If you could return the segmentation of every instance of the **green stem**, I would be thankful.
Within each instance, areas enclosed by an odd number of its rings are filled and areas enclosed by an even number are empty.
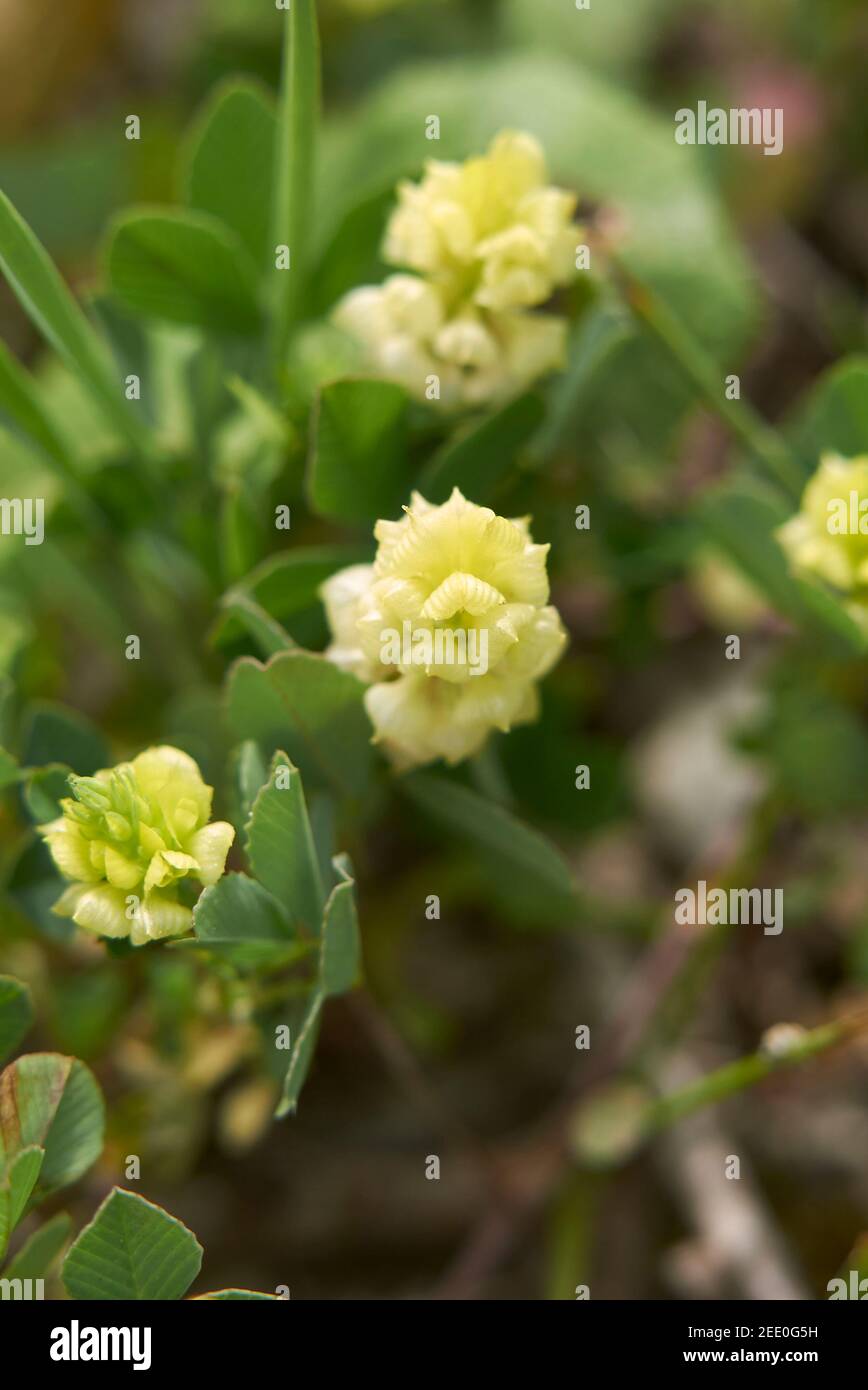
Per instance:
[[[726,399],[718,366],[683,324],[651,289],[637,281],[623,265],[618,264],[619,275],[626,301],[635,316],[663,345],[705,401],[763,468],[772,481],[783,489],[791,500],[799,500],[805,481],[785,442],[746,401]]]
[[[767,1078],[772,1072],[802,1063],[868,1031],[868,1011],[821,1026],[797,1036],[786,1046],[780,1049],[765,1048],[713,1071],[677,1091],[653,1102],[646,1114],[643,1129],[645,1135],[653,1134],[708,1105],[717,1103]]]
[[[292,0],[285,21],[273,217],[273,246],[287,245],[290,252],[290,269],[275,271],[273,337],[274,358],[279,368],[285,357],[291,332],[301,313],[308,265],[308,250],[313,211],[314,163],[320,99],[320,59],[315,0]]]
[[[716,1104],[766,1079],[771,1073],[800,1064],[868,1033],[868,1010],[808,1031],[794,1030],[790,1037],[769,1038],[758,1051],[715,1070],[664,1096],[646,1098],[647,1094],[635,1081],[621,1080],[588,1098],[571,1116],[567,1129],[570,1148],[581,1166],[604,1170],[614,1168],[631,1158],[640,1147],[662,1131],[707,1106]]]
[[[732,940],[729,928],[722,926],[708,927],[693,943],[683,964],[658,1002],[642,1041],[646,1053],[671,1048],[683,1034],[699,1008],[701,998],[723,953]],[[745,829],[743,843],[724,871],[714,877],[714,886],[728,890],[757,878],[780,821],[782,810],[778,797],[771,795],[762,800],[754,810]]]
[[[292,649],[295,645],[290,634],[249,595],[240,590],[229,590],[224,596],[221,605],[225,612],[237,618],[244,627],[247,633],[258,646],[266,659],[279,652]]]

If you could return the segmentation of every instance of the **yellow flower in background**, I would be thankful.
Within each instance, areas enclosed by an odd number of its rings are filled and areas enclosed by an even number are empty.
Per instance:
[[[734,625],[744,630],[755,629],[768,619],[770,613],[769,604],[761,592],[734,564],[712,547],[702,547],[693,558],[688,575],[690,589],[701,604],[707,618],[716,626],[728,633],[732,632]]]
[[[567,284],[575,274],[576,229],[572,221],[577,199],[572,194],[548,185],[544,154],[538,142],[529,134],[504,131],[493,140],[486,155],[457,164],[430,160],[421,183],[402,182],[398,190],[399,202],[386,230],[383,252],[385,261],[420,272],[444,289],[449,306],[466,300],[490,310],[505,311],[536,306],[546,301],[557,287]]]
[[[400,184],[398,205],[388,223],[382,251],[385,261],[416,273],[392,275],[381,286],[364,286],[347,294],[335,309],[334,321],[363,344],[371,370],[397,382],[419,399],[437,399],[446,407],[474,406],[510,398],[541,376],[565,364],[567,323],[561,316],[531,313],[575,277],[578,228],[572,221],[576,200],[572,194],[548,185],[543,150],[531,135],[505,131],[495,138],[486,155],[460,163],[429,162],[421,182]]]
[[[379,521],[374,532],[379,545],[374,566],[356,566],[332,576],[321,589],[335,641],[326,655],[371,683],[364,699],[378,740],[399,768],[416,766],[441,757],[454,764],[479,750],[491,731],[534,720],[538,712],[537,682],[558,661],[567,640],[557,609],[548,604],[547,546],[533,543],[526,519],[508,520],[465,499],[456,487],[448,502],[436,507],[415,493],[402,521]]]
[[[189,877],[205,887],[220,878],[235,831],[227,822],[209,822],[213,792],[204,782],[194,759],[174,747],[162,746],[148,749],[131,761],[88,777],[70,776],[71,797],[61,801],[62,817],[39,828],[59,871],[71,882],[52,910],[101,937],[129,937],[134,945],[182,934],[192,927],[192,910],[178,899],[178,884]]]
[[[777,537],[794,570],[803,575],[820,579],[851,599],[848,609],[864,621],[868,615],[868,454],[849,460],[827,453],[804,489],[799,512],[778,529]]]
[[[332,575],[320,588],[333,641],[326,654],[333,663],[367,681],[377,679],[379,672],[379,661],[370,661],[362,649],[357,628],[357,620],[359,604],[373,582],[374,565],[358,564],[346,568]]]
[[[497,403],[517,394],[541,376],[565,365],[567,325],[562,317],[514,312],[492,315],[470,306],[448,319],[440,291],[422,279],[398,274],[386,280],[382,286],[362,287],[349,293],[335,310],[334,321],[364,346],[369,366],[376,374],[401,385],[413,396],[426,400],[428,385],[436,377],[440,403],[449,408]]]

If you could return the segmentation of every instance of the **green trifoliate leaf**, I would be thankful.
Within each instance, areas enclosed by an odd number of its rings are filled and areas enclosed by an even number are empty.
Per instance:
[[[63,1280],[70,1297],[88,1300],[172,1300],[181,1298],[199,1272],[203,1251],[195,1236],[183,1223],[143,1197],[115,1187],[69,1250],[63,1265]]]

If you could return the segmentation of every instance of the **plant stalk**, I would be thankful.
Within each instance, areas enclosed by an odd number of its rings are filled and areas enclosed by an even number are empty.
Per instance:
[[[285,19],[272,227],[275,260],[273,310],[273,357],[278,370],[284,361],[293,329],[303,312],[313,208],[315,155],[320,103],[320,52],[315,0],[292,0]],[[289,269],[277,269],[277,247],[289,247]]]

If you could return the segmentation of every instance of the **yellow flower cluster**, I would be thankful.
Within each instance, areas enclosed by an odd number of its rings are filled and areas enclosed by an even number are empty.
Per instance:
[[[188,877],[207,887],[222,875],[235,830],[227,822],[209,822],[213,792],[204,782],[195,761],[177,748],[163,746],[148,749],[129,762],[88,777],[69,777],[72,796],[61,801],[62,817],[39,828],[59,871],[71,882],[52,910],[97,935],[114,938],[129,937],[133,945],[182,934],[192,928],[192,909],[178,899],[178,884]]]
[[[848,460],[834,454],[823,455],[819,467],[805,487],[799,512],[778,529],[777,538],[797,573],[822,580],[848,599],[847,609],[860,621],[868,621],[868,454]]]
[[[440,401],[449,406],[476,405],[509,397],[543,374],[564,364],[567,325],[562,317],[530,313],[575,276],[578,227],[572,222],[576,197],[548,184],[544,155],[537,141],[528,134],[506,131],[495,137],[486,155],[459,164],[429,161],[422,182],[399,185],[397,206],[388,224],[382,253],[386,262],[415,272],[390,276],[382,286],[364,286],[348,294],[335,310],[335,322],[363,343],[372,370],[400,383],[418,398],[430,398],[431,382],[436,382]]]
[[[477,752],[493,729],[507,730],[538,716],[537,683],[561,656],[567,637],[556,609],[548,603],[547,546],[532,542],[527,519],[509,520],[465,499],[456,487],[448,502],[436,507],[415,493],[402,521],[378,521],[374,532],[379,545],[374,565],[355,565],[332,576],[321,589],[334,639],[327,656],[370,683],[364,700],[378,741],[399,768],[415,767],[441,757],[453,764]]]

